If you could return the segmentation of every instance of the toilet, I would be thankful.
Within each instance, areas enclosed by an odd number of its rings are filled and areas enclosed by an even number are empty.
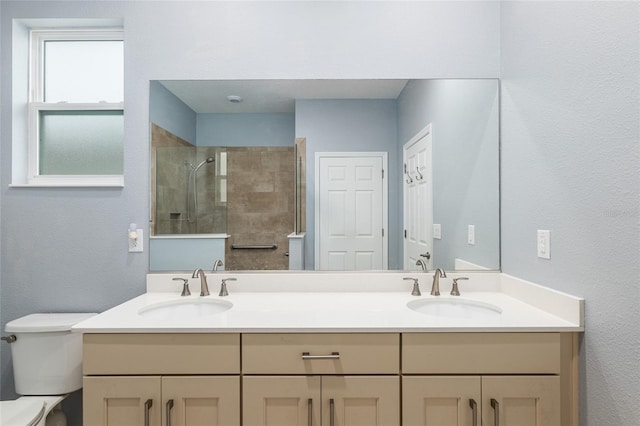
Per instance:
[[[10,334],[1,339],[10,342],[16,394],[23,395],[16,400],[0,402],[0,426],[66,426],[66,420],[60,408],[60,404],[68,394],[82,388],[82,333],[71,333],[72,326],[97,314],[94,313],[53,313],[51,314],[33,314],[13,320],[6,324],[5,331]]]

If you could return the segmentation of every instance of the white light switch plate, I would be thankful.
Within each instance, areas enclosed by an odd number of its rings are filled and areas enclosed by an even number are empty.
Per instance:
[[[474,245],[475,243],[475,226],[473,225],[468,225],[468,241],[467,241],[469,245]]]
[[[433,238],[436,239],[441,239],[441,224],[433,224]]]
[[[537,257],[545,259],[550,259],[550,230],[537,230]]]

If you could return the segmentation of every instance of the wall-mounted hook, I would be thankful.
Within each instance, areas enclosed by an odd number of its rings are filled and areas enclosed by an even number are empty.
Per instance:
[[[406,183],[409,184],[413,183],[413,180],[409,174],[410,173],[406,173],[408,179],[406,179]]]
[[[424,177],[420,171],[419,167],[417,166],[416,165],[417,177],[416,175],[416,180],[423,180],[424,178]]]

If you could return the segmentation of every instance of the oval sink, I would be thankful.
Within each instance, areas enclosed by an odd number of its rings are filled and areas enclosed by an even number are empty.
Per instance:
[[[152,319],[167,319],[180,320],[204,317],[221,313],[226,311],[233,307],[232,303],[227,301],[216,299],[207,299],[197,298],[199,299],[179,300],[175,300],[157,303],[143,307],[139,310],[138,314],[144,317]]]
[[[467,299],[461,299],[457,298],[433,298],[414,300],[407,303],[407,307],[412,310],[423,314],[440,317],[457,318],[470,318],[493,317],[498,316],[502,314],[502,309],[494,304]]]

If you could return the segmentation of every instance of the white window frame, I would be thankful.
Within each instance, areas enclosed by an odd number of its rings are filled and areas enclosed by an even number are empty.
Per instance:
[[[124,112],[124,102],[73,103],[61,102],[52,103],[44,102],[44,46],[46,41],[85,40],[91,41],[104,40],[123,41],[123,29],[88,29],[31,29],[30,34],[30,47],[28,124],[28,151],[27,184],[33,186],[120,187],[124,186],[124,175],[39,175],[39,168],[40,112],[45,111],[120,111]]]

